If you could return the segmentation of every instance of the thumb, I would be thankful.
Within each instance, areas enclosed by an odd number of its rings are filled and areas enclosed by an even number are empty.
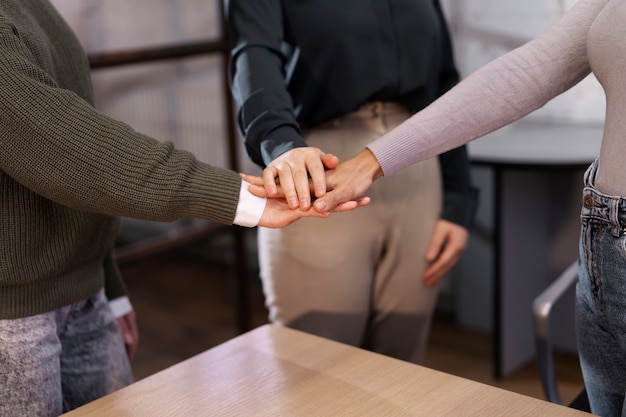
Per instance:
[[[324,165],[326,169],[333,169],[337,167],[339,163],[339,158],[336,156],[332,154],[324,154],[321,158],[322,162]]]
[[[430,242],[425,255],[427,260],[431,262],[435,260],[439,255],[441,251],[445,241],[445,235],[440,233],[434,233],[434,234]]]
[[[321,213],[325,213],[330,212],[338,205],[339,201],[336,191],[329,191],[321,197],[315,200],[314,205],[315,210]]]
[[[248,191],[252,194],[258,197],[265,198],[269,197],[269,196],[266,190],[263,186],[251,185],[249,186],[248,187]],[[278,197],[284,197],[280,191]]]

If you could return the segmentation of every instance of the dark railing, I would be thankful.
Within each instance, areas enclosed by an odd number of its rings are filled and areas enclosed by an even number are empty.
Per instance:
[[[189,43],[137,50],[107,52],[89,55],[89,61],[92,69],[106,68],[125,65],[142,63],[159,60],[167,60],[184,58],[196,55],[215,54],[227,53],[227,47],[222,39],[219,40]]]
[[[109,68],[158,61],[181,59],[201,55],[218,55],[222,57],[222,97],[224,105],[226,134],[225,143],[228,152],[228,168],[239,172],[237,135],[234,123],[235,117],[232,99],[228,85],[228,62],[229,50],[224,20],[222,22],[220,39],[210,41],[196,42],[133,50],[111,51],[89,55],[89,61],[92,71]],[[196,226],[182,227],[164,234],[116,247],[116,258],[120,265],[168,250],[208,238],[225,230],[225,226],[215,223],[207,222]],[[235,320],[236,330],[241,333],[250,329],[248,270],[246,264],[246,250],[244,229],[233,225],[230,229],[233,237],[233,248],[235,263]],[[222,2],[218,2],[220,6],[219,15],[223,17]]]

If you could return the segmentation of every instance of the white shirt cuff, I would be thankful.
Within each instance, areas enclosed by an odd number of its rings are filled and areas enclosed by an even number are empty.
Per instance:
[[[240,191],[239,201],[235,217],[233,223],[240,226],[251,227],[258,225],[268,200],[254,195],[248,190],[249,183],[242,180]]]
[[[109,305],[115,317],[115,318],[119,318],[129,313],[133,310],[128,297],[126,296],[122,296],[109,301]]]

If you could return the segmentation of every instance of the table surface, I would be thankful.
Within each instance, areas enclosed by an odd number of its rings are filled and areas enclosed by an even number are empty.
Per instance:
[[[603,129],[602,125],[560,124],[543,123],[521,120],[473,141],[468,144],[468,154],[472,161],[482,163],[496,163],[546,165],[586,165],[593,161],[599,153],[602,137]]]
[[[583,416],[589,414],[412,364],[283,327],[264,325],[167,369],[64,415],[68,417],[87,416],[288,416],[426,416],[430,417],[445,416],[510,416]]]

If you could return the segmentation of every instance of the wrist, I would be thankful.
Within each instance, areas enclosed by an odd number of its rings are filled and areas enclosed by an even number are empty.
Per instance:
[[[384,175],[382,168],[380,164],[375,156],[370,149],[366,148],[359,153],[360,165],[364,171],[364,174],[369,178],[371,178],[372,182]]]

